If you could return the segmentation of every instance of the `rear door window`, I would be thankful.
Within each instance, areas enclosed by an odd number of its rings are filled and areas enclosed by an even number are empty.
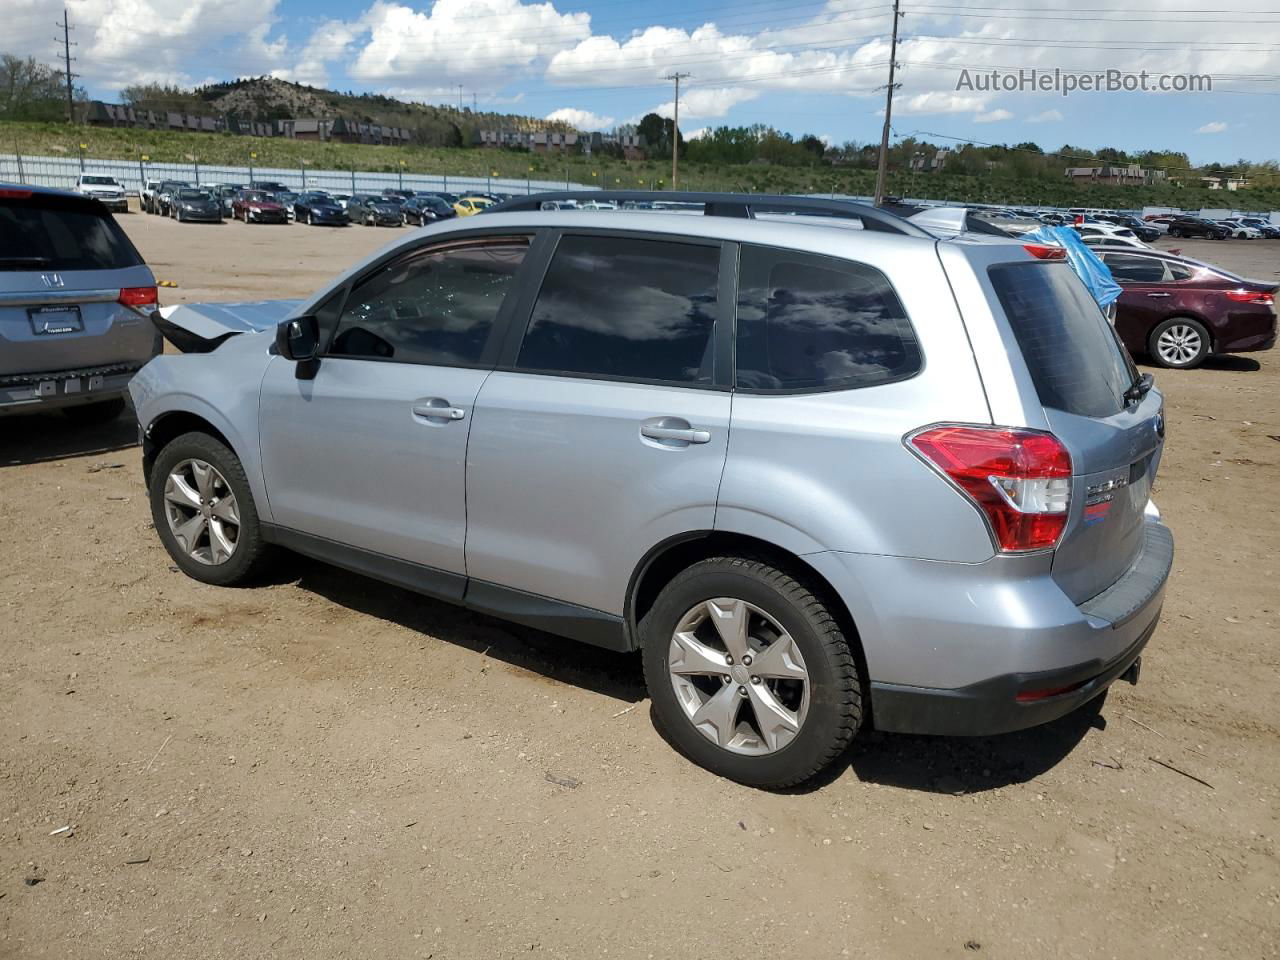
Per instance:
[[[1043,406],[1095,419],[1116,414],[1124,407],[1123,395],[1134,379],[1134,368],[1112,328],[1082,283],[1065,262],[1022,262],[991,266],[987,272],[1015,336]]]
[[[874,385],[905,379],[918,372],[922,364],[920,348],[901,303],[885,276],[872,267],[839,259],[748,245],[741,250],[736,339],[736,385],[739,389],[765,391],[833,390]]]
[[[570,235],[561,238],[543,281],[516,363],[519,369],[591,377],[693,385],[713,382],[713,335],[717,305],[720,246],[620,236]]]
[[[1167,278],[1163,261],[1155,258],[1121,254],[1106,254],[1103,260],[1118,283],[1147,284],[1165,282]]]
[[[119,269],[141,265],[143,260],[114,219],[95,211],[91,204],[80,198],[38,193],[15,190],[0,192],[0,271],[62,271]]]

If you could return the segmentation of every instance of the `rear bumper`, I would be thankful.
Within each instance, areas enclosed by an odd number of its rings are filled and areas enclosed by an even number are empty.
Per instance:
[[[129,364],[86,369],[0,377],[0,416],[49,410],[112,399],[126,393],[129,382],[142,364]]]
[[[1173,556],[1172,534],[1159,521],[1147,520],[1142,551],[1126,573],[1108,590],[1081,605],[1073,604],[1052,579],[1049,558],[997,558],[982,564],[961,564],[856,555],[816,555],[808,558],[844,596],[860,634],[869,677],[875,728],[891,732],[972,736],[994,735],[1035,726],[1063,716],[1098,695],[1135,663],[1156,629]]]

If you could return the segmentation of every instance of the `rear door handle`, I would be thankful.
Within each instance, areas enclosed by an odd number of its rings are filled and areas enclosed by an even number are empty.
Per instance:
[[[1167,298],[1171,296],[1171,294],[1162,292],[1155,293],[1149,293],[1146,295],[1150,298]]]
[[[462,420],[465,416],[465,410],[451,405],[441,397],[413,402],[412,412],[415,417],[423,419],[453,421]]]
[[[704,444],[711,441],[711,433],[706,430],[692,428],[687,422],[679,418],[668,417],[652,422],[647,422],[641,425],[641,435],[646,438],[675,445],[680,443],[689,444]]]

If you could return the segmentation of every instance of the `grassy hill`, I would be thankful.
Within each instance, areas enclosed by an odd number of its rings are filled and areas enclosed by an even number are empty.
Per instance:
[[[395,172],[403,161],[405,173],[563,180],[617,188],[667,188],[670,184],[670,164],[667,158],[631,162],[600,156],[539,155],[505,150],[411,146],[404,148],[257,138],[229,135],[85,127],[51,123],[0,122],[0,153],[16,150],[28,155],[77,155],[80,142],[89,158],[136,160],[143,153],[156,162],[190,163],[192,156],[204,165],[247,165],[250,152],[256,153],[255,166]],[[912,175],[901,173],[891,175],[889,189],[892,194],[970,202],[994,202],[1062,206],[1091,206],[1130,209],[1149,204],[1188,208],[1234,205],[1253,209],[1280,210],[1280,189],[1272,187],[1229,194],[1192,188],[1160,187],[1075,186],[1067,182],[1007,176]],[[874,171],[854,167],[690,164],[681,163],[681,186],[687,189],[721,189],[757,192],[870,194],[874,188]]]

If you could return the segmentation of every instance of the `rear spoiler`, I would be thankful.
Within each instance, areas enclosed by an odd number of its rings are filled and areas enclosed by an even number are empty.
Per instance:
[[[188,353],[210,352],[233,335],[271,330],[297,310],[304,301],[297,299],[234,303],[185,304],[162,307],[153,315],[153,321],[164,337],[181,352]]]

